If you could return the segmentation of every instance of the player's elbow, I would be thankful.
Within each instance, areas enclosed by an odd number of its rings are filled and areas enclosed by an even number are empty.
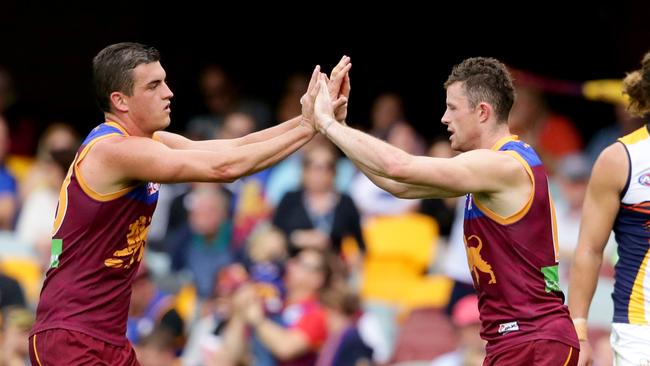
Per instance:
[[[408,176],[408,160],[400,156],[388,156],[383,159],[383,169],[387,175],[388,178],[398,181],[404,181]]]
[[[394,196],[401,199],[412,199],[413,197],[409,190],[404,188],[394,188],[389,191],[389,193],[390,193]]]
[[[602,245],[593,244],[598,242],[594,240],[588,241],[581,240],[576,247],[573,259],[573,263],[580,262],[585,262],[592,261],[601,262],[603,257],[604,244]]]
[[[224,163],[213,166],[211,170],[211,181],[227,183],[231,183],[242,176],[244,174],[238,166],[237,164],[231,163]]]

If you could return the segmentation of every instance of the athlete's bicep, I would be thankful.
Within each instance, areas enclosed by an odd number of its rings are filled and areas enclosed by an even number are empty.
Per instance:
[[[126,181],[134,180],[139,181],[153,181],[163,183],[168,183],[190,181],[213,181],[228,180],[226,169],[228,165],[224,154],[220,154],[213,152],[197,150],[172,149],[160,142],[148,138],[132,137],[110,139],[97,144],[94,149],[103,166],[115,172],[115,179]]]
[[[154,134],[154,138],[158,140],[171,149],[194,150],[217,151],[224,151],[241,145],[241,139],[216,139],[195,141],[187,138],[181,135],[164,131],[159,131]]]
[[[176,149],[187,149],[191,148],[193,141],[179,134],[163,131],[158,131],[154,133],[154,140],[159,141],[169,148]]]
[[[488,150],[475,150],[449,158],[413,157],[409,163],[408,171],[400,181],[418,186],[428,186],[446,192],[451,196],[459,196],[467,193],[490,192],[496,192],[503,189],[511,178],[524,171],[520,163],[513,158],[504,154]]]
[[[610,235],[614,222],[620,206],[620,195],[628,175],[628,166],[626,153],[623,146],[618,143],[606,149],[599,157],[594,165],[583,205],[579,241],[580,245],[589,247],[596,251],[602,252]]]

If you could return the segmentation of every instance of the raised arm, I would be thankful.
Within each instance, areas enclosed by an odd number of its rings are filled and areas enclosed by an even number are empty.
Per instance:
[[[222,151],[238,147],[268,140],[279,136],[299,126],[302,120],[302,116],[298,116],[272,127],[260,131],[254,132],[242,137],[233,139],[216,139],[197,141],[191,140],[183,136],[177,134],[164,131],[155,132],[156,137],[165,145],[173,149],[192,150],[217,151]]]
[[[156,137],[165,145],[173,149],[214,151],[221,152],[241,146],[262,142],[282,135],[303,123],[302,116],[298,116],[275,126],[234,139],[216,139],[200,141],[194,141],[177,134],[163,131],[156,132]],[[347,101],[349,97],[350,89],[350,83],[348,73],[351,67],[350,58],[344,55],[332,71],[330,78],[326,80],[328,89],[330,96],[333,101],[332,106],[337,120],[343,122],[347,114]]]
[[[349,73],[352,66],[350,57],[344,55],[339,62],[333,69],[328,80],[326,76],[327,87],[333,106],[333,113],[336,120],[341,123],[345,124],[345,120],[347,116],[347,104],[349,99],[351,88]]]
[[[605,149],[595,163],[588,186],[583,206],[579,237],[570,273],[569,299],[568,303],[571,315],[573,317],[581,344],[581,360],[588,355],[583,356],[583,350],[587,337],[587,319],[590,305],[594,294],[598,279],[598,275],[602,262],[603,252],[611,232],[620,204],[620,195],[627,179],[629,166],[624,146],[619,142]]]
[[[471,193],[496,193],[515,185],[528,178],[521,163],[507,153],[488,150],[474,150],[449,159],[415,156],[409,154],[400,149],[360,131],[335,122],[329,101],[329,97],[322,84],[316,102],[316,122],[322,132],[334,143],[378,186],[399,197],[408,198],[451,197]]]
[[[119,185],[126,184],[130,181],[183,182],[188,181],[205,181],[228,182],[264,169],[281,160],[310,140],[314,133],[311,127],[306,126],[293,129],[282,135],[266,141],[235,147],[231,149],[219,151],[197,150],[178,150],[170,148],[161,143],[146,138],[132,137],[125,138],[115,137],[100,142],[93,149],[93,159],[100,159],[98,166],[111,172],[116,175],[115,183]]]
[[[109,193],[131,185],[133,181],[177,182],[190,181],[231,181],[243,176],[248,175],[269,167],[287,156],[310,140],[315,133],[313,126],[313,100],[317,91],[317,81],[319,77],[318,66],[314,71],[306,94],[310,96],[303,105],[302,123],[282,134],[268,140],[216,151],[200,150],[173,149],[155,140],[141,137],[123,137],[115,136],[99,141],[85,158],[81,166],[84,179],[99,193]]]

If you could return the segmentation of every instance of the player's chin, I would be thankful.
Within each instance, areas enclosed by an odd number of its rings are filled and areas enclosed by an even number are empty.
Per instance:
[[[171,121],[171,117],[168,115],[167,115],[162,118],[161,117],[160,129],[164,129],[170,125]]]
[[[452,140],[450,140],[450,146],[452,150],[460,152],[461,151],[463,151],[462,148],[461,144],[458,143],[458,141]]]

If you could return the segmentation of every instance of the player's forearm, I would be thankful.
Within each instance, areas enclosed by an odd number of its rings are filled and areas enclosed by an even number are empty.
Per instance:
[[[587,318],[589,309],[596,287],[598,279],[598,275],[602,262],[602,252],[598,252],[594,251],[590,248],[586,248],[579,245],[575,253],[571,269],[569,292],[569,309],[573,318]]]
[[[409,155],[401,150],[383,141],[355,129],[340,124],[333,121],[324,132],[332,142],[338,146],[355,164],[372,175],[393,179],[394,171]]]
[[[314,135],[314,131],[308,125],[300,126],[300,125],[281,135],[266,141],[254,143],[237,148],[239,157],[241,158],[240,170],[239,175],[249,175],[267,168],[282,160],[308,142]]]
[[[300,123],[302,117],[298,116],[272,127],[259,131],[252,133],[238,139],[237,138],[237,142],[238,146],[241,146],[264,141],[274,138],[283,134],[298,126]]]
[[[182,136],[166,132],[158,132],[157,135],[164,144],[169,147],[175,149],[190,149],[206,151],[222,152],[227,150],[246,145],[262,142],[279,136],[298,126],[301,121],[301,116],[293,118],[278,125],[259,131],[247,135],[239,138],[231,139],[215,139],[195,141],[186,138]]]

